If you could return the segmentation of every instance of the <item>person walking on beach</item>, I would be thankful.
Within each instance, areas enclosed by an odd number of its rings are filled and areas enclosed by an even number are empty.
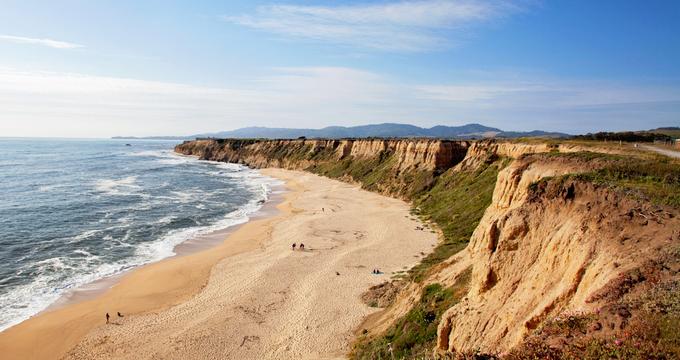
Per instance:
[[[292,250],[295,251],[296,247],[296,243],[293,243],[292,246]]]
[[[110,324],[109,323],[110,316],[108,312],[106,314],[106,324]]]
[[[300,250],[303,251],[304,251],[305,247],[303,243],[301,243],[300,246]]]

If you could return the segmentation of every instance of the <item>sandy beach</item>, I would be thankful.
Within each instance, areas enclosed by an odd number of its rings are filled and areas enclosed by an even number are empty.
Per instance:
[[[112,288],[98,297],[41,314],[0,333],[0,351],[4,359],[233,359],[342,358],[347,353],[354,332],[366,316],[376,311],[361,302],[360,295],[372,285],[388,280],[394,272],[406,269],[418,262],[437,242],[436,234],[416,229],[420,224],[409,216],[409,205],[402,201],[367,192],[355,186],[305,173],[267,168],[262,173],[285,180],[288,190],[276,216],[249,222],[231,234],[217,247],[186,256],[172,258],[140,268],[126,275]],[[306,251],[291,251],[291,243],[305,243]],[[112,314],[112,324],[104,324],[105,312]],[[384,274],[372,275],[372,268],[379,268]],[[124,314],[123,319],[115,316],[117,310]]]

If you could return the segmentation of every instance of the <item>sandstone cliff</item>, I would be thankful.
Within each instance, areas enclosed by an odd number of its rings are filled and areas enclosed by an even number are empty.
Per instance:
[[[306,170],[347,181],[359,183],[366,189],[410,200],[414,194],[429,186],[434,176],[456,165],[465,158],[470,143],[466,141],[385,139],[337,140],[228,140],[201,140],[186,142],[177,146],[175,150],[179,153],[196,156],[202,159],[238,163],[257,168],[274,167],[298,170]]]
[[[463,141],[429,140],[386,140],[382,139],[342,140],[246,140],[235,140],[200,140],[186,142],[177,146],[176,151],[183,154],[199,156],[199,158],[245,164],[254,167],[280,167],[292,169],[303,169],[317,162],[332,160],[338,161],[350,157],[357,159],[371,158],[381,153],[391,153],[396,155],[395,169],[402,171],[413,168],[432,170],[440,170],[452,167],[465,157],[469,142]]]
[[[644,259],[659,258],[663,249],[669,249],[680,241],[680,221],[670,212],[579,181],[549,181],[532,188],[539,180],[589,170],[592,165],[584,162],[561,162],[529,157],[514,163],[499,173],[492,202],[474,233],[467,248],[455,260],[472,266],[472,276],[467,297],[446,312],[439,325],[437,349],[450,352],[477,349],[492,353],[510,350],[547,319],[564,312],[592,312],[602,305],[590,300],[597,292],[620,275],[640,265]],[[451,267],[433,275],[430,281],[452,283],[461,270]]]
[[[442,244],[411,272],[410,281],[400,283],[401,291],[395,296],[395,286],[389,286],[393,303],[361,327],[365,330],[355,356],[361,358],[383,357],[398,346],[414,348],[413,339],[400,340],[401,331],[422,332],[427,346],[434,347],[434,355],[442,356],[479,351],[496,354],[524,346],[524,341],[565,312],[590,314],[618,303],[634,286],[614,298],[602,295],[626,274],[655,259],[668,259],[668,249],[680,248],[680,224],[677,207],[653,204],[647,196],[636,196],[658,185],[667,204],[677,202],[680,185],[680,168],[677,162],[666,163],[658,168],[643,169],[647,163],[618,156],[599,155],[578,144],[538,144],[428,140],[200,140],[177,145],[176,152],[211,160],[235,162],[255,167],[281,167],[308,171],[361,184],[364,188],[413,201],[424,218],[438,224],[444,238]],[[453,289],[464,296],[442,302],[444,309],[426,299],[435,285]],[[610,331],[624,331],[631,317],[630,312],[614,321]],[[678,272],[662,270],[665,283],[678,281]],[[679,263],[672,257],[658,268],[668,270]],[[431,317],[410,321],[415,308]],[[599,153],[621,153],[618,149],[598,148]],[[582,332],[597,337],[604,329]],[[416,356],[413,351],[405,349],[400,356]],[[435,326],[436,338],[428,339],[431,327]],[[643,178],[637,189],[625,188]],[[615,180],[604,187],[602,178]],[[649,282],[637,281],[645,286],[657,286]],[[632,173],[637,177],[632,180],[624,178]],[[470,231],[458,231],[467,226]]]

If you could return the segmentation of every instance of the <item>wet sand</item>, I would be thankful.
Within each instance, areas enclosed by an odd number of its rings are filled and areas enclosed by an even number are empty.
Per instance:
[[[435,233],[416,230],[419,222],[409,219],[407,203],[361,190],[354,186],[305,173],[268,168],[263,173],[285,180],[289,190],[277,208],[281,211],[274,216],[249,222],[241,226],[219,245],[190,255],[175,257],[137,269],[126,275],[114,286],[99,296],[38,315],[0,334],[0,353],[7,359],[52,359],[56,358],[89,359],[170,359],[241,358],[264,359],[300,358],[314,359],[343,357],[347,353],[355,329],[365,317],[376,311],[361,302],[358,296],[370,286],[389,279],[390,274],[414,265],[437,242]],[[291,251],[290,244],[304,242],[307,251]],[[111,325],[103,324],[106,311],[113,315]],[[381,268],[383,275],[371,274],[372,268]],[[114,316],[118,310],[125,315],[122,319]]]
[[[118,284],[122,278],[129,273],[124,273],[100,279],[93,282],[80,286],[65,293],[56,301],[39,314],[53,311],[69,305],[92,299],[103,294],[114,286]],[[173,250],[175,253],[175,257],[187,256],[216,247],[223,243],[228,237],[245,224],[239,224],[223,229],[219,230],[190,239],[177,245]],[[269,200],[256,213],[249,215],[249,221],[265,219],[281,214],[281,212],[277,206],[285,200],[283,194],[285,187],[276,185],[272,190]]]

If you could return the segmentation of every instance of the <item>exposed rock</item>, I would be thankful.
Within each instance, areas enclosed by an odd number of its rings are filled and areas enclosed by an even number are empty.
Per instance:
[[[384,308],[390,305],[394,300],[399,292],[403,287],[405,285],[403,281],[387,281],[380,284],[373,286],[362,295],[362,301],[372,307]]]
[[[464,158],[470,143],[465,141],[419,139],[415,140],[403,139],[387,140],[383,139],[341,140],[309,140],[305,139],[287,140],[253,140],[227,139],[225,140],[200,140],[184,142],[176,147],[177,152],[187,155],[195,155],[202,159],[240,163],[259,168],[268,167],[280,167],[292,169],[303,169],[321,160],[340,160],[349,157],[358,158],[369,158],[384,152],[395,153],[397,160],[395,168],[400,171],[414,168],[440,171],[452,167]]]
[[[659,248],[667,247],[673,240],[666,235],[669,229],[680,227],[680,223],[669,216],[663,216],[663,225],[656,221],[646,225],[621,219],[619,214],[627,215],[631,209],[639,209],[641,204],[604,189],[599,189],[587,183],[557,181],[546,183],[546,189],[538,189],[540,196],[533,195],[529,185],[541,179],[579,171],[580,164],[558,164],[530,159],[516,161],[499,174],[492,202],[474,233],[466,250],[456,255],[457,260],[473,264],[471,288],[467,299],[447,311],[440,324],[438,338],[438,351],[463,352],[479,349],[483,352],[496,353],[509,350],[548,318],[566,310],[595,311],[594,301],[610,295],[617,297],[643,279],[633,273],[620,278],[619,274],[637,266],[645,259],[655,258]],[[623,234],[636,234],[637,238],[645,239],[645,245],[613,241]],[[436,274],[437,281],[442,281],[442,274]]]
[[[178,145],[176,151],[204,159],[234,162],[256,167],[280,167],[292,169],[310,169],[322,163],[369,159],[388,154],[391,158],[390,176],[383,183],[373,184],[371,190],[409,199],[402,190],[414,181],[403,174],[432,174],[473,169],[502,157],[516,159],[498,174],[492,200],[465,249],[433,267],[422,283],[406,283],[399,293],[392,283],[378,285],[365,294],[365,300],[377,306],[392,304],[371,322],[370,334],[380,333],[409,311],[420,298],[424,285],[434,283],[451,286],[470,265],[472,272],[469,292],[460,302],[444,313],[438,326],[436,354],[446,357],[477,351],[494,354],[510,350],[559,314],[566,312],[592,313],[640,286],[650,276],[643,270],[638,277],[633,270],[658,256],[660,250],[680,242],[680,220],[676,212],[653,207],[610,190],[573,179],[560,179],[562,175],[584,172],[597,167],[600,159],[552,157],[548,154],[532,155],[538,153],[594,151],[579,145],[530,144],[488,141],[473,142],[426,139],[348,139],[344,140],[199,140]],[[628,308],[620,309],[607,305],[606,311],[612,315],[591,326],[578,327],[577,331],[599,333],[624,328],[631,317]],[[550,339],[549,348],[558,349],[565,345],[563,339]],[[351,182],[356,180],[350,173],[339,178]],[[617,153],[610,149],[597,149],[602,152]]]

